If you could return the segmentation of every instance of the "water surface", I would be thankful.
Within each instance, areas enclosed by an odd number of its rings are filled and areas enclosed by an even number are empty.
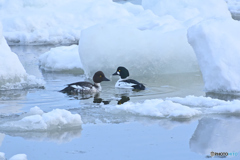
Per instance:
[[[240,148],[238,144],[240,139],[238,125],[240,121],[239,116],[205,115],[189,119],[178,119],[160,118],[122,113],[116,114],[107,112],[100,106],[104,104],[113,106],[127,102],[142,102],[147,99],[174,97],[184,97],[188,95],[205,96],[203,80],[200,73],[188,73],[163,75],[154,77],[131,77],[144,83],[147,88],[145,91],[133,92],[115,89],[114,85],[118,78],[116,77],[109,77],[111,81],[102,83],[103,90],[99,95],[79,96],[71,96],[58,92],[60,90],[64,88],[66,84],[83,80],[87,78],[81,73],[46,72],[39,69],[38,62],[38,56],[49,50],[52,46],[12,46],[12,50],[17,53],[27,72],[38,77],[43,77],[46,82],[45,89],[16,90],[6,91],[0,91],[0,123],[16,119],[31,108],[37,106],[46,112],[50,111],[57,108],[64,109],[81,115],[83,123],[82,128],[41,132],[20,132],[0,131],[0,152],[4,152],[7,158],[20,153],[25,153],[29,159],[40,160],[55,159],[59,160],[70,159],[185,159],[204,159],[209,156],[211,151],[234,152],[239,152]],[[208,93],[208,96],[220,97],[224,100],[224,96]],[[227,96],[228,99],[239,99],[239,96]],[[232,156],[232,158],[240,158],[237,156]]]

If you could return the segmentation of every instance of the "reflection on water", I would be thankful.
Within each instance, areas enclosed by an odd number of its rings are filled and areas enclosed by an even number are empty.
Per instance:
[[[27,90],[11,90],[1,91],[0,89],[0,114],[5,114],[18,113],[24,105],[20,103],[19,102],[23,101],[25,98],[28,92]]]
[[[227,101],[231,101],[236,99],[240,99],[240,93],[226,94],[228,93],[221,93],[207,92],[206,95],[206,97],[210,97],[216,99],[224,100]]]
[[[121,96],[121,98],[122,99],[118,100],[118,103],[119,105],[124,103],[130,100],[131,99],[127,96]]]
[[[38,62],[38,57],[42,54],[48,51],[55,46],[51,45],[45,45],[43,46],[10,46],[12,51],[18,55],[18,57],[22,64],[24,68],[28,74],[36,76],[38,78],[42,78],[42,74],[40,70],[39,71]]]
[[[156,123],[159,128],[167,130],[172,130],[181,127],[189,127],[191,122],[196,122],[200,117],[182,120],[183,119],[175,119],[147,117],[135,115],[125,112],[121,112],[114,114],[105,111],[103,104],[113,104],[112,107],[128,102],[141,102],[147,99],[174,97],[184,97],[188,95],[201,96],[205,94],[203,90],[204,86],[202,78],[200,73],[171,74],[152,77],[131,77],[146,84],[146,90],[137,92],[127,89],[115,89],[115,84],[118,79],[113,77],[111,81],[106,83],[101,83],[102,87],[102,92],[95,94],[77,94],[68,95],[57,92],[64,88],[66,84],[86,80],[86,76],[81,73],[74,73],[46,72],[39,70],[38,61],[38,56],[49,50],[52,46],[11,46],[12,50],[17,53],[27,72],[38,77],[43,77],[46,82],[45,89],[0,91],[0,121],[4,122],[9,120],[2,114],[9,114],[23,112],[28,110],[36,105],[45,111],[57,108],[65,109],[75,113],[80,114],[84,125],[89,124],[96,124],[107,123],[114,124],[139,121],[144,126],[150,126]],[[193,152],[203,155],[210,155],[210,151],[219,152],[236,152],[240,151],[239,143],[240,143],[239,131],[238,127],[240,120],[231,116],[227,118],[220,117],[210,118],[205,118],[209,115],[202,115],[206,117],[200,120],[196,129],[189,142],[190,148]],[[73,139],[81,136],[81,128],[76,128],[69,130],[57,130],[49,132],[16,132],[0,131],[0,145],[5,134],[14,137],[21,137],[28,140],[45,141],[53,141],[57,143],[69,142]],[[210,93],[206,93],[207,97],[216,98],[226,100],[240,99],[240,95],[234,95]],[[168,143],[172,148],[174,144]],[[181,142],[182,144],[190,139]],[[94,136],[98,137],[97,132]],[[155,146],[161,145],[160,143]]]
[[[240,130],[239,126],[240,120],[239,118],[229,117],[218,117],[214,118],[203,118],[200,120],[198,125],[189,143],[192,151],[203,155],[210,155],[210,152],[239,152],[240,150],[240,136],[239,134]]]
[[[30,132],[32,131],[26,132],[14,132],[0,131],[1,132],[0,135],[3,134],[8,135],[14,137],[21,137],[28,140],[41,141],[51,141],[57,143],[62,143],[69,142],[76,138],[80,137],[81,135],[82,128],[81,127],[79,128],[64,130],[57,130],[53,131],[39,132]]]

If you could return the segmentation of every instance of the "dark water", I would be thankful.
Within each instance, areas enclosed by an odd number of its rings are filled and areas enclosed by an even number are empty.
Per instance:
[[[191,73],[168,75],[163,75],[155,78],[131,77],[145,83],[148,90],[137,92],[130,92],[115,89],[114,85],[117,80],[117,77],[109,77],[111,81],[102,83],[103,90],[99,95],[79,96],[69,96],[58,91],[64,88],[66,84],[87,79],[83,74],[47,72],[40,70],[38,66],[38,56],[55,46],[12,46],[12,50],[17,53],[27,72],[38,77],[43,77],[46,82],[45,89],[18,90],[4,91],[0,91],[0,123],[14,119],[31,108],[37,106],[47,113],[56,108],[64,109],[81,115],[83,123],[82,128],[78,128],[67,130],[63,130],[40,132],[18,132],[0,131],[0,152],[4,152],[6,157],[9,158],[16,154],[23,153],[27,155],[29,160],[40,160],[91,159],[185,159],[204,159],[209,156],[211,151],[220,152],[240,152],[239,144],[240,140],[238,125],[240,121],[238,117],[229,116],[209,115],[188,119],[180,120],[133,115],[134,114],[115,114],[107,112],[100,106],[104,103],[113,107],[119,103],[132,102],[142,102],[147,99],[174,97],[184,97],[188,95],[205,96],[202,78],[200,73]],[[232,160],[240,156],[231,156]]]

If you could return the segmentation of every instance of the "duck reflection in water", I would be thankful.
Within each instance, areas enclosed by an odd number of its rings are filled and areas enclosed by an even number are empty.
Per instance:
[[[97,96],[95,94],[94,98],[93,103],[104,103],[105,105],[110,103],[112,101],[110,100],[105,100],[99,97],[99,93]],[[117,100],[117,104],[120,105],[130,100],[131,99],[127,96],[120,96],[122,97]]]
[[[127,96],[121,96],[121,98],[122,99],[118,100],[118,105],[120,105],[130,100],[131,99]]]

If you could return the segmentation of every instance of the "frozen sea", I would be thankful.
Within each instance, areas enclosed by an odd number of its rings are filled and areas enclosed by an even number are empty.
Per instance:
[[[54,1],[40,0],[36,1],[22,0],[16,1],[0,0],[0,160],[62,160],[95,159],[114,160],[178,159],[182,160],[191,159],[224,158],[239,159],[240,143],[239,131],[240,115],[240,83],[239,47],[240,37],[239,31],[240,25],[239,21],[240,5],[239,0],[197,0],[193,1],[183,0],[170,1],[166,0],[90,0],[86,1],[74,0],[62,0]],[[68,84],[89,79],[96,70],[102,70],[111,81],[101,83],[103,90],[98,95],[68,95],[58,92]],[[130,71],[131,78],[135,79],[146,85],[146,90],[137,92],[123,89],[115,89],[114,85],[119,78],[111,75],[120,64],[126,66]]]
[[[205,93],[203,80],[200,72],[175,74],[167,74],[157,78],[140,77],[133,77],[146,84],[148,90],[137,92],[127,92],[116,90],[114,85],[118,78],[114,77],[109,77],[111,81],[102,83],[103,90],[99,95],[82,97],[83,96],[70,96],[57,92],[69,83],[87,79],[82,72],[55,72],[40,70],[38,63],[38,56],[56,46],[11,46],[12,51],[16,53],[27,72],[37,77],[42,76],[46,82],[45,89],[13,90],[5,91],[1,91],[0,108],[1,113],[0,122],[0,151],[5,153],[5,157],[10,157],[14,155],[23,153],[26,154],[28,159],[40,160],[89,159],[181,159],[204,159],[210,156],[210,151],[221,152],[225,152],[237,154],[240,150],[239,143],[240,141],[238,125],[240,121],[239,114],[229,112],[219,113],[221,112],[206,111],[211,105],[210,101],[218,103],[211,106],[220,105],[228,100],[236,100],[240,98],[238,95],[233,95]],[[63,109],[72,113],[81,115],[82,125],[68,128],[63,128],[42,130],[32,129],[22,129],[21,125],[26,123],[20,121],[29,114],[34,106],[45,113],[50,113],[55,109]],[[168,116],[161,116],[151,115],[152,111],[139,111],[133,108],[126,108],[116,107],[120,110],[116,112],[113,108],[117,106],[123,106],[128,103],[140,107],[149,99],[169,99],[174,102],[187,105],[203,113],[188,117]],[[234,159],[240,156],[226,156]],[[147,102],[148,106],[151,106],[151,102]],[[207,97],[211,97],[209,102]],[[7,129],[3,127],[7,125]]]

